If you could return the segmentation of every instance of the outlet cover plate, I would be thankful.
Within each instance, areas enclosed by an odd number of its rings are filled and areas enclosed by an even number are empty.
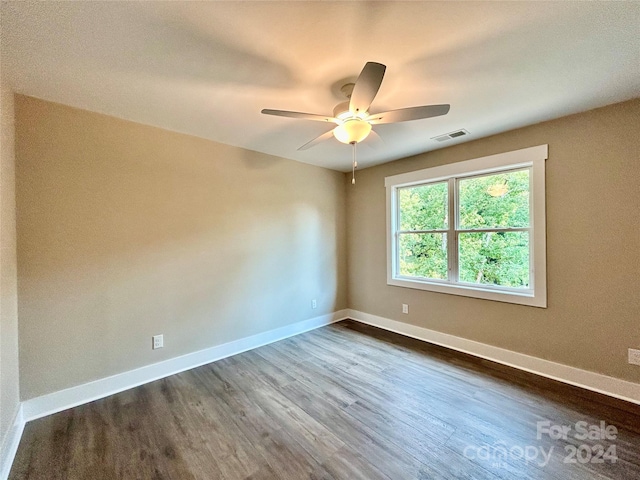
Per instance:
[[[628,349],[628,362],[629,364],[640,365],[640,349],[630,349],[632,348]]]
[[[163,336],[162,334],[160,335],[156,335],[152,337],[153,341],[152,348],[154,349],[163,348]]]

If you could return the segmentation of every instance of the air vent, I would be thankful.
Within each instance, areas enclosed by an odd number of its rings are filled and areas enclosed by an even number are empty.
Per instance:
[[[442,135],[436,137],[432,137],[432,140],[437,140],[435,141],[442,142],[447,141],[455,138],[467,135],[469,135],[468,131],[464,129],[460,129],[460,130],[452,132]]]
[[[461,131],[454,132],[449,134],[450,137],[453,138],[461,136],[466,135],[466,132],[461,130]]]

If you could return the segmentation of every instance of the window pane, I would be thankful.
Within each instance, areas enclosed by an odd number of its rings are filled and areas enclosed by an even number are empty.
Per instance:
[[[447,214],[448,212],[448,188],[446,182],[425,185],[398,189],[400,220],[400,230],[427,230],[446,229],[448,224]]]
[[[513,172],[463,179],[459,181],[459,224],[461,229],[504,227],[529,227],[529,169]]]
[[[410,234],[400,234],[398,239],[399,257],[399,274],[404,276],[421,277],[436,279],[447,279],[447,238],[446,233],[439,233],[417,234],[412,233]]]
[[[512,287],[528,288],[530,283],[529,276],[529,232],[479,232],[477,233],[459,233],[459,280],[465,282]]]

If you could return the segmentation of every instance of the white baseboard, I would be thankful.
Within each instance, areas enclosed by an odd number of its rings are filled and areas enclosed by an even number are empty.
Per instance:
[[[332,313],[320,316],[272,330],[203,350],[195,352],[129,371],[24,401],[22,405],[24,421],[29,421],[99,399],[153,381],[262,346],[342,320],[347,318],[346,309]]]
[[[4,440],[0,446],[0,480],[7,480],[20,442],[25,425],[25,421],[23,415],[23,408],[22,404],[19,404],[15,412],[12,424],[8,433]]]
[[[359,322],[377,327],[403,335],[469,354],[565,383],[583,388],[640,405],[640,384],[569,366],[501,348],[428,329],[355,310],[347,309],[348,317]]]

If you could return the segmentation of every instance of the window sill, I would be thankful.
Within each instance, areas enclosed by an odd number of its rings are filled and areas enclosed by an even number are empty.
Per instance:
[[[492,288],[485,288],[478,286],[459,284],[452,284],[445,281],[440,282],[414,279],[406,277],[394,277],[387,280],[388,285],[429,291],[495,301],[543,308],[547,308],[546,294],[536,294],[531,290],[525,290],[521,291],[513,290],[499,290]]]

